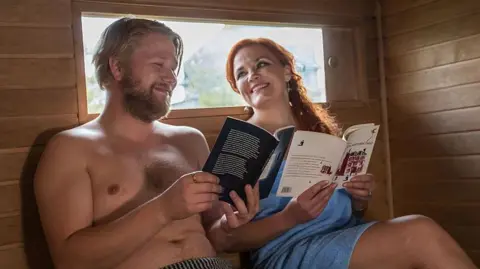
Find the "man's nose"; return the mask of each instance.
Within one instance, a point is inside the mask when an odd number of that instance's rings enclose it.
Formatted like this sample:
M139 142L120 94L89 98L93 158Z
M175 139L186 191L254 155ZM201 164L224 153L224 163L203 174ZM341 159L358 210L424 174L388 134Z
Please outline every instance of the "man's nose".
M163 73L161 77L164 82L171 84L176 84L177 80L177 78L176 74L172 71L173 72L167 72Z

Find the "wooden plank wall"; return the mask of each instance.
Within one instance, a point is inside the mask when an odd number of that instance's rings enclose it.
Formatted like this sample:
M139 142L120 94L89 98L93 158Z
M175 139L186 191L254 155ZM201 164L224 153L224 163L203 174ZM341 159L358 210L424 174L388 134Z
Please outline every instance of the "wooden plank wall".
M74 40L72 30L72 0L8 0L0 2L0 179L0 268L16 269L33 268L52 268L49 259L39 222L32 187L32 179L38 159L47 140L58 131L78 125L78 106L74 51ZM366 55L371 100L364 106L338 108L333 111L344 125L367 122L380 122L380 111L374 21L370 17L365 21L369 38L366 49L359 52ZM337 1L333 3L325 1L316 1L314 6L311 1L297 1L294 6L308 13L319 11L348 18L372 13L371 6L347 1ZM377 175L379 183L374 201L368 214L370 218L383 219L388 218L388 210L385 188L383 162L383 145L381 140L375 150L370 170ZM290 1L232 1L225 0L220 1L182 1L183 6L193 3L209 6L213 4L234 9L249 3L250 9L273 10L277 7L283 11L288 10ZM225 117L203 117L185 119L169 120L173 124L185 124L199 128L212 144ZM154 5L161 3L167 6L169 1L142 1Z
M386 60L387 84L389 99L389 112L391 140L395 214L400 215L415 213L424 214L433 218L446 228L469 253L480 267L480 92L480 0L424 0L420 1L406 0L388 0L383 2L383 19Z

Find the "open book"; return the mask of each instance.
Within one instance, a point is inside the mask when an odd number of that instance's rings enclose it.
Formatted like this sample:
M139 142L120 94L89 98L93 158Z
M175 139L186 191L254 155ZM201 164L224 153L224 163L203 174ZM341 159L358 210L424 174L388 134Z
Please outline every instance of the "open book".
M348 181L353 175L363 173L367 170L368 164L379 127L371 124L353 126L345 132L344 139L330 135L315 132L301 131L296 131L294 126L289 126L279 129L273 135L262 128L241 120L227 117L208 158L202 170L213 174L219 177L223 191L219 199L233 204L229 196L230 191L235 190L243 200L247 200L244 188L247 183L253 187L259 179L260 199L267 197L274 182L281 165L286 158L285 168L282 175L278 196L296 196L312 185L322 180L328 180L332 182L341 182Z
M354 175L366 174L380 125L368 124L362 124L350 127L344 133L342 138L322 133L305 131L296 131L292 138L278 190L277 191L277 196L281 196L294 197L300 195L304 190L321 181L328 181L331 183L338 183L337 188L343 188L342 184L349 181Z

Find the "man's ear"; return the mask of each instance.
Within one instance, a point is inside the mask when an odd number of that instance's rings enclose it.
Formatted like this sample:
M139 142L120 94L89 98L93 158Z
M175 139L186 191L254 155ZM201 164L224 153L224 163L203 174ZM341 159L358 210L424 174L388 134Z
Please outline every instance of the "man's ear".
M285 82L287 82L291 80L292 76L292 74L291 69L289 65L286 65L284 68L284 72Z
M115 80L119 81L122 79L123 73L121 67L120 69L119 61L113 57L110 57L109 60L109 67L111 71L112 75Z

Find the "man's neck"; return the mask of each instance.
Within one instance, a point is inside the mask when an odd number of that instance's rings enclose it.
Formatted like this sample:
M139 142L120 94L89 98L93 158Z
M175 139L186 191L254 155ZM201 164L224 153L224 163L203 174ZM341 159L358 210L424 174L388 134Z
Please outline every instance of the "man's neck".
M135 118L124 109L122 97L119 92L112 90L106 92L106 103L103 111L98 118L99 124L110 134L128 139L128 140L139 141L145 140L154 130L155 124L152 122L147 123Z

